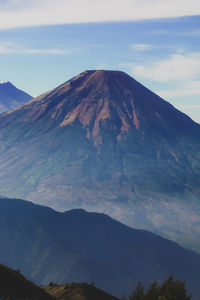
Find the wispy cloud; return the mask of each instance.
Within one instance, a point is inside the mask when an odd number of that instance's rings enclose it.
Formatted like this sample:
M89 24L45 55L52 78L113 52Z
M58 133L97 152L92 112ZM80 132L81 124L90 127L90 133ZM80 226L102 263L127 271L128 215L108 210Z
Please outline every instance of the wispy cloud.
M152 29L151 34L158 35L164 35L171 34L171 31L169 30L164 29L166 30L163 29L155 29L157 30L153 30Z
M200 109L200 105L177 105L176 107L180 108L181 109Z
M200 35L200 30L198 29L194 29L196 30L184 30L182 31L174 30L169 33L175 36L186 37L199 37Z
M184 31L178 30L165 30L155 29L157 30L153 30L152 29L151 34L156 35L170 35L184 37L199 37L200 35L200 31L199 29L189 30L182 30Z
M105 61L103 61L99 63L95 69L100 70L104 69L108 69L108 63Z
M80 50L81 49L67 49L51 48L47 49L27 48L21 45L16 45L12 43L8 42L3 43L2 41L0 44L0 54L40 54L61 55L67 55Z
M138 76L142 78L149 78L149 79L161 82L177 81L190 80L195 79L200 73L200 52L196 53L191 53L186 55L182 54L176 54L171 56L167 59L158 61L148 65L142 65L132 66L132 74Z
M46 0L42 1L36 0L1 0L0 7L0 30L11 28L29 26L34 26L54 24L82 23L91 22L118 21L143 20L148 19L166 18L175 17L196 15L200 14L200 4L199 0L192 0L188 1L178 0L100 0Z
M156 93L160 95L162 97L166 99L171 99L179 97L196 95L200 95L200 81L192 81L188 83L187 82L183 84L179 85L174 89L164 90L158 90Z
M190 30L192 31L187 31L184 33L183 31L182 35L186 36L195 37L200 37L200 30Z
M156 47L150 44L144 44L140 43L138 44L131 44L130 47L132 51L146 51L151 50L155 48L156 48Z

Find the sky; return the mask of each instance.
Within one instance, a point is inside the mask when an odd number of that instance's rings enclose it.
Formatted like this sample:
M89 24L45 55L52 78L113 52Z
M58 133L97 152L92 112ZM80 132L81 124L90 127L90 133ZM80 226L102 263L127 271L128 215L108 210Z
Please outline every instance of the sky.
M83 71L94 69L107 69L124 71L157 94L191 117L195 121L200 123L200 1L194 0L106 0L4 0L0 0L0 82L10 81L17 87L35 96L52 89Z

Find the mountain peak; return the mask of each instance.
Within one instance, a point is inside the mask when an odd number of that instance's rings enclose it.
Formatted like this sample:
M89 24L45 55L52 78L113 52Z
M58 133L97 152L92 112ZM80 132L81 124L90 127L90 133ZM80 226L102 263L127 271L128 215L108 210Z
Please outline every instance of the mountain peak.
M73 78L69 81L67 81L67 83L71 82L79 81L79 84L82 80L86 80L91 84L95 84L95 85L99 83L103 84L107 83L111 84L113 81L118 80L122 80L124 85L124 80L133 80L131 81L135 80L129 76L129 75L122 71L112 70L86 70Z
M25 116L28 122L32 122L46 120L43 128L49 126L49 121L53 122L55 127L60 128L68 126L78 126L83 128L86 132L87 138L96 146L101 145L106 132L107 136L111 134L112 138L119 140L125 135L136 132L142 136L146 136L157 135L167 136L168 138L176 133L190 133L195 130L199 130L199 126L184 114L177 110L170 104L146 88L127 74L121 71L105 70L86 70L53 90L36 98L29 104L24 106Z
M15 88L17 88L9 81L5 81L7 82L0 83L0 88L12 88L10 87Z
M190 118L177 110L170 104L146 88L127 74L121 71L103 70L87 70L55 89L52 94L55 100L56 93L58 95L59 103L52 113L52 118L57 119L61 115L64 117L58 126L62 127L74 124L79 124L87 129L88 137L93 139L95 145L101 143L102 138L99 138L99 133L106 130L112 132L119 140L124 133L137 130L143 133L151 131L152 127L157 130L164 130L168 135L172 130L181 131L195 124Z
M123 75L128 76L125 72L117 70L107 70L99 69L95 70L95 69L93 70L86 70L82 72L73 78L75 78L81 76L93 76L98 77L115 76L121 76Z
M118 79L119 80L128 79L132 78L130 76L125 73L121 71L105 70L87 70L83 72L72 78L72 79L61 85L61 87L68 86L72 86L73 88L80 87L83 83L85 84L81 87L83 88L90 87L88 86L93 86L97 88L101 88L105 89L107 84L111 84Z
M88 137L93 139L95 145L101 143L98 137L100 130L111 130L112 132L116 131L117 137L122 131L127 131L132 127L138 130L140 125L135 106L135 100L129 96L134 85L136 91L140 85L133 79L125 73L120 71L98 70L89 70L80 74L59 87L56 91L60 96L63 92L63 96L69 94L73 93L73 98L63 97L67 100L59 103L59 111L60 113L60 107L64 107L66 113L59 126L62 127L75 123L80 124L87 129ZM52 113L52 118L55 118L60 114L57 110Z
M12 85L13 84L9 81L4 81L6 82L0 83L2 85L10 85L8 84Z

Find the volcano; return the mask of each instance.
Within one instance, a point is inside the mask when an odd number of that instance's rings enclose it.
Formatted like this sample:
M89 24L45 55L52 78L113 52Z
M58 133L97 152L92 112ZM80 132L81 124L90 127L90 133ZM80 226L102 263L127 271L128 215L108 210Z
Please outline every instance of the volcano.
M84 72L56 88L34 99L22 106L0 116L0 177L1 181L0 194L10 197L24 198L60 210L70 209L80 207L90 210L95 210L106 213L129 225L139 228L147 229L176 241L185 246L200 251L199 233L200 229L199 215L200 211L200 125L181 112L123 72L96 70Z

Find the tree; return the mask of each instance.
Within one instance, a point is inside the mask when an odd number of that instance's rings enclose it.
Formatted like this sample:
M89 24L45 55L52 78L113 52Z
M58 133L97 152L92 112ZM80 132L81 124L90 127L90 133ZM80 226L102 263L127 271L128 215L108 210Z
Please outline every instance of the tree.
M145 300L147 299L149 300L153 300L157 299L155 300L159 299L160 293L160 288L157 283L158 282L154 282L146 292L145 295Z
M128 299L131 300L142 300L146 299L144 297L144 288L141 283L142 282L138 282L138 284L136 288L130 295Z
M178 280L179 279L175 280L174 279L172 275L159 286L156 281L152 283L148 290L144 291L144 289L143 285L139 282L136 288L130 295L127 300L191 300L191 295L188 295L185 284L186 283Z
M175 300L173 299L180 300L191 300L191 295L187 295L187 291L186 289L185 282L182 282L178 280L174 280L173 276L172 275L166 280L165 280L160 288L160 294L166 297L167 300Z

